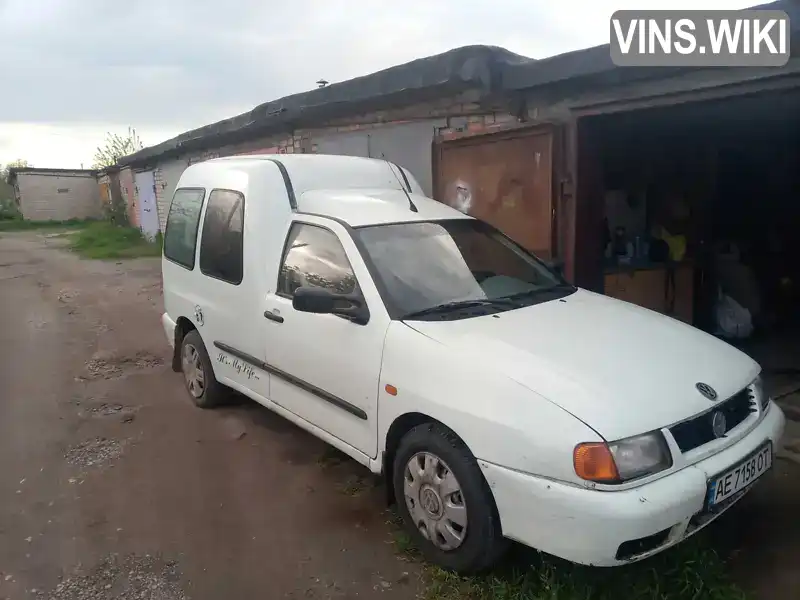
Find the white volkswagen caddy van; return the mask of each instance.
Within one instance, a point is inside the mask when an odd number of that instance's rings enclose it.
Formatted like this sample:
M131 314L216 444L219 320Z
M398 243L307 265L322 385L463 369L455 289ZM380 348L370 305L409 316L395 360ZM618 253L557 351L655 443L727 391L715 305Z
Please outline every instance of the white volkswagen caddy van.
M580 564L611 566L645 558L687 538L725 511L770 469L783 432L785 418L762 389L759 364L724 342L667 316L577 288L494 228L424 196L410 172L383 160L323 155L275 155L214 159L185 169L171 203L163 242L164 330L174 349L173 369L182 372L190 398L200 407L213 407L231 387L325 440L385 479L411 534L430 561L460 572L480 570L498 559L509 538Z

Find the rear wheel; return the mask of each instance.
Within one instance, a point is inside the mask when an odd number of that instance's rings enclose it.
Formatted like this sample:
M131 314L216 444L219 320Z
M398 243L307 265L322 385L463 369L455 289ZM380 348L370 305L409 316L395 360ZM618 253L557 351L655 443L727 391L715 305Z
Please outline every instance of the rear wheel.
M199 408L211 408L222 403L225 395L225 388L215 379L211 362L199 333L195 330L187 333L182 340L181 349L181 369L183 374L185 387L191 399Z
M401 441L394 461L394 487L404 524L426 558L437 565L461 573L471 573L488 568L498 560L509 543L503 538L493 498L474 457L466 446L455 434L439 424L428 423L415 427Z

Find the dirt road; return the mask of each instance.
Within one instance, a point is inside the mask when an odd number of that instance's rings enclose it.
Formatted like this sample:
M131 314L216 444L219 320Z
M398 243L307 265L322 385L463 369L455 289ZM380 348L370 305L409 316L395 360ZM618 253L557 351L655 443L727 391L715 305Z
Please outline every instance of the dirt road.
M381 492L365 470L287 422L251 402L215 411L196 410L187 400L179 378L168 366L168 349L158 320L161 309L159 261L85 262L60 249L62 239L38 233L0 235L0 600L39 598L74 600L93 598L180 600L302 598L415 598L421 589L419 566L396 555ZM800 471L795 464L778 460L774 474L709 529L724 553L732 551L734 576L759 599L795 598L800 585L800 518Z
M87 598L217 599L222 598L414 598L419 585L418 568L396 556L381 494L365 470L349 460L342 461L322 443L252 402L210 412L193 408L168 364L168 350L158 319L161 308L159 261L127 261L123 264L83 261L57 248L63 240L34 233L1 235L0 241L0 599L49 598L72 600Z

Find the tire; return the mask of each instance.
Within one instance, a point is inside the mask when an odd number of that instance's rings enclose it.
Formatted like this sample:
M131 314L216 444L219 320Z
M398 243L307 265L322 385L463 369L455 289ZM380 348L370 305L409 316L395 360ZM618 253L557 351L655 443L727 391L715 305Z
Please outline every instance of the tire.
M224 402L226 395L226 388L215 379L210 358L200 335L195 329L184 335L181 345L180 361L185 387L189 396L196 406L206 409L216 407ZM202 383L198 382L193 369L197 369L201 373Z
M466 446L453 432L438 424L427 423L418 426L407 433L400 442L393 465L393 481L398 507L407 530L426 559L443 568L462 574L468 574L483 571L497 562L510 544L502 535L499 518L492 494L474 457ZM432 527L436 542L430 541ZM415 477L410 474L412 466L416 473Z

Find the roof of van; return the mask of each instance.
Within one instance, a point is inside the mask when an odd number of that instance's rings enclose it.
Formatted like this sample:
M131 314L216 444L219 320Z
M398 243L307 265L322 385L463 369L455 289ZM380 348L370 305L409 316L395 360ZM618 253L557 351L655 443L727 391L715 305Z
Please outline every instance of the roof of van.
M181 185L192 186L192 171L203 171L221 169L227 171L243 171L252 176L265 169L281 168L284 180L293 195L297 213L311 213L340 220L354 227L401 222L437 220L470 217L449 206L425 196L421 187L411 173L386 160L335 155L299 154L295 155L244 155L212 159L188 168L185 174L189 176L189 181L182 181ZM409 196L416 208L416 212L411 209Z

